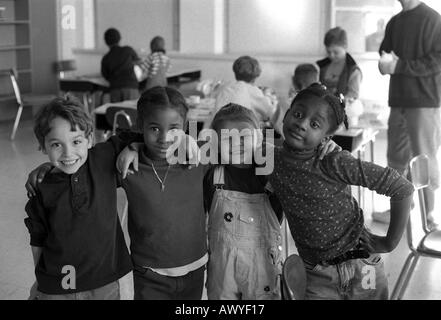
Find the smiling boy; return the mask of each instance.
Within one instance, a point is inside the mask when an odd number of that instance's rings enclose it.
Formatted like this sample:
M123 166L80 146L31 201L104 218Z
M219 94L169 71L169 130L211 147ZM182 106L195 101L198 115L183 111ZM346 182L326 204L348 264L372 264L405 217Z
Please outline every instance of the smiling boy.
M47 154L53 167L43 180L36 191L36 196L30 199L26 206L27 217L25 223L30 233L30 242L34 259L37 291L31 293L31 299L51 300L56 299L120 299L118 279L131 271L132 266L118 217L116 198L117 180L115 172L115 161L117 153L116 138L110 143L99 144L92 149L92 133L93 125L89 116L79 102L59 98L52 101L39 112L35 121L34 131L42 151ZM70 273L65 272L65 267L69 267Z

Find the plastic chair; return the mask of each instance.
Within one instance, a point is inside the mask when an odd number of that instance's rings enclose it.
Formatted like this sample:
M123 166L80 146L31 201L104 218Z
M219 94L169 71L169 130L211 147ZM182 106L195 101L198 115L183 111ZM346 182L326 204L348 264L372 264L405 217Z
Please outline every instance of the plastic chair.
M418 197L420 208L422 228L425 235L419 241L417 246L414 246L413 239L413 234L415 230L411 217L409 219L407 227L407 240L410 252L401 271L398 279L391 296L391 299L402 299L414 270L419 259L422 256L434 258L441 258L441 230L430 230L427 226L427 217L423 189L429 186L429 161L427 155L418 155L411 160L409 165L411 179L414 186L418 193Z
M118 130L131 130L135 132L137 115L137 111L138 110L124 107L113 106L106 109L106 119L108 123L112 128L112 135L116 134Z
M1 90L0 95L3 100L9 99L17 104L18 108L14 123L12 132L10 138L12 140L14 140L18 127L19 123L24 107L36 107L44 105L50 101L55 98L55 95L41 94L26 94L22 95L20 91L18 83L16 74L14 69L8 69L6 70L0 70L0 76Z
M285 261L283 265L282 276L282 300L303 300L305 296L306 292L306 270L302 260L297 254L291 254Z

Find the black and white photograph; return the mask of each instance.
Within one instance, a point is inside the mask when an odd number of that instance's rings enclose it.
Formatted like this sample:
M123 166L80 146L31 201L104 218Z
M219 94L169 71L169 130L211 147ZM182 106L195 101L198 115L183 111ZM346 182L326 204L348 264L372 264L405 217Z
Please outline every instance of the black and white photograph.
M441 300L441 193L440 189L441 101L441 0L0 0L0 300L125 300L164 301L148 305L166 318L219 318L233 316L263 318L289 307L286 300Z

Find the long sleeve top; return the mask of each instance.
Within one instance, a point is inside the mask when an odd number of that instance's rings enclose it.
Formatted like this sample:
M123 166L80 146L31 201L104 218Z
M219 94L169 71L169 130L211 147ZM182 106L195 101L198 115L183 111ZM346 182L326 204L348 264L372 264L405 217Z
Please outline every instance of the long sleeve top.
M65 294L95 289L117 280L132 270L132 264L120 223L117 210L117 182L115 163L118 150L113 143L107 142L95 145L89 152L87 162L76 173L69 175L62 172L48 173L40 185L36 197L29 200L26 206L27 217L25 222L30 234L30 246L41 247L42 252L35 270L39 291L48 294ZM76 288L67 290L62 287L62 280L65 275L61 271L65 265L72 265L75 269Z
M334 152L328 155L322 160L318 162L318 154L305 158L300 157L285 147L277 147L275 151L275 168L269 180L280 200L291 231L300 255L304 259L314 263L335 258L356 246L364 226L363 213L357 202L351 195L351 185L363 186L396 200L404 199L413 193L413 185L392 168L384 168L369 162L365 162L355 158L348 151Z
M421 4L411 10L401 12L393 17L386 26L385 36L380 48L380 53L383 51L389 53L393 50L399 58L395 72L390 78L389 99L389 104L391 107L414 108L438 108L440 104L441 84L441 18L439 14L422 2Z

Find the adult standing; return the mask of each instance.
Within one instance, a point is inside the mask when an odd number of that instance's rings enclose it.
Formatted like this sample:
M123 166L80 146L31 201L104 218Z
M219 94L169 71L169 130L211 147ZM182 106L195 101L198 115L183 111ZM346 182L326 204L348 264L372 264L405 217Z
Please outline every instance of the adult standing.
M439 187L439 170L436 157L440 142L440 112L441 74L441 16L434 10L419 0L400 0L403 10L392 18L386 26L385 36L380 47L381 58L379 64L380 71L383 75L390 74L389 103L391 110L388 123L388 144L387 153L388 165L405 174L410 158L419 154L425 154L429 157L430 175L430 186L425 191L425 196L429 227L435 227L433 214L434 208L434 191ZM374 214L374 219L379 217Z

